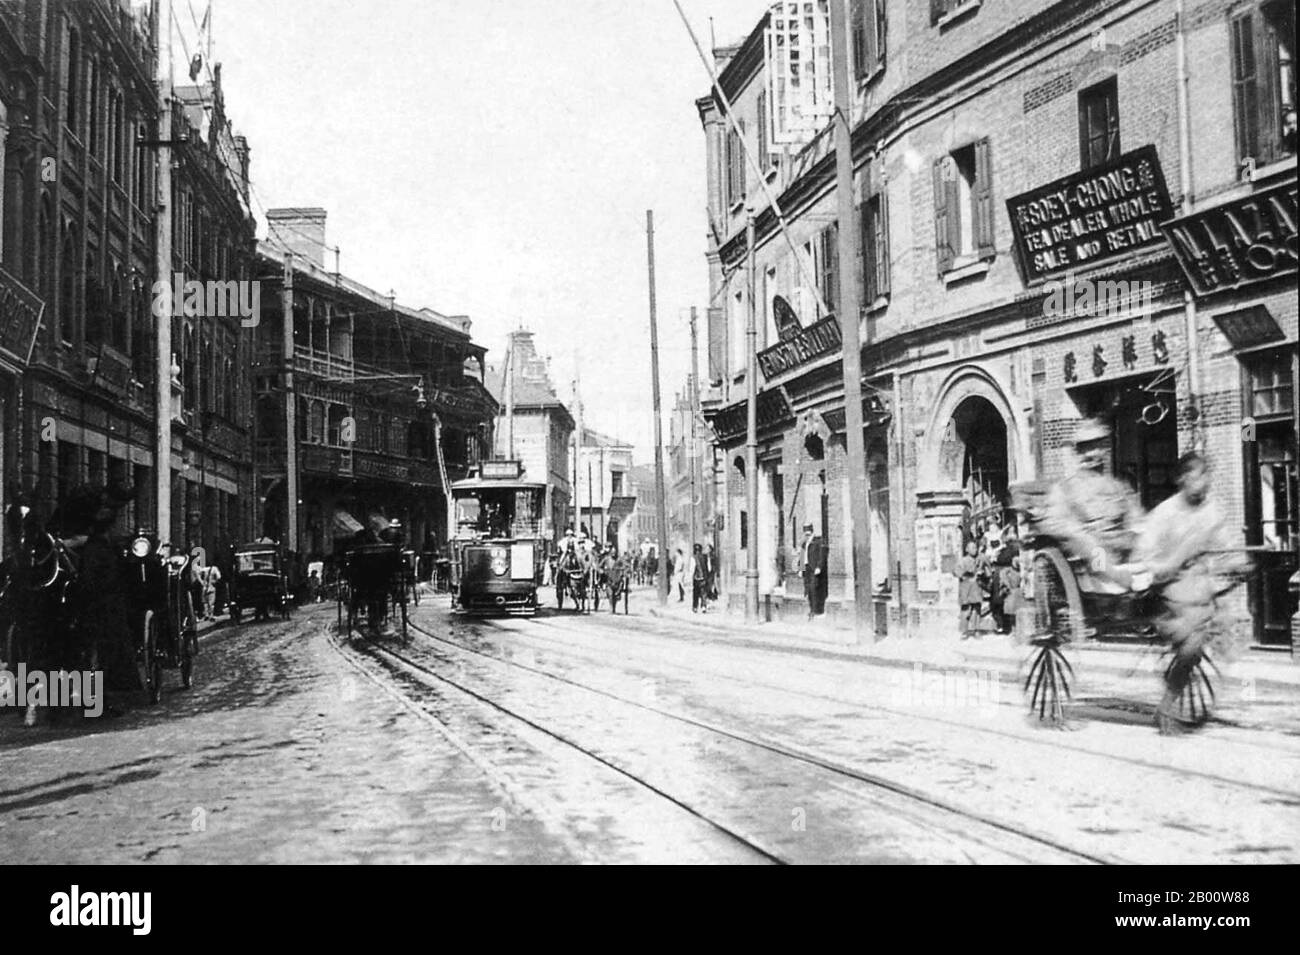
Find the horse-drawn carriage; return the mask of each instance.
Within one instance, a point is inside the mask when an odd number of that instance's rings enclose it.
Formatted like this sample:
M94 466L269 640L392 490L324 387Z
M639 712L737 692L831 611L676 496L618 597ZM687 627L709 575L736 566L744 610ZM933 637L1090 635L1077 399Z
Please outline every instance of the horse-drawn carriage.
M363 621L371 634L379 634L387 628L397 631L404 640L408 634L408 601L410 594L410 564L400 544L379 542L355 546L345 553L343 565L343 583L338 592L338 619L340 631L345 624L348 635Z
M609 550L588 552L575 543L560 551L555 562L554 574L558 609L564 609L566 596L574 609L584 613L588 608L599 612L602 592L606 595L611 612L616 612L620 599L623 604L623 611L627 613L632 572L630 559L626 555L621 558Z
M1099 548L1086 559L1078 557L1053 532L1048 517L1050 485L1039 482L1012 487L1013 503L1026 529L1021 560L1026 595L1032 602L1033 624L1029 642L1032 648L1024 688L1028 695L1030 711L1043 721L1064 722L1064 702L1070 698L1074 671L1064 651L1068 646L1098 639L1163 645L1169 659L1164 672L1166 685L1174 695L1169 715L1191 725L1206 722L1215 698L1213 674L1219 673L1213 657L1226 642L1219 600L1242 580L1249 565L1239 550L1210 551L1198 555L1201 595L1205 608L1192 633L1172 643L1154 623L1166 610L1162 595L1165 584L1155 584L1149 567L1130 559L1137 528L1128 528L1129 545L1112 552Z

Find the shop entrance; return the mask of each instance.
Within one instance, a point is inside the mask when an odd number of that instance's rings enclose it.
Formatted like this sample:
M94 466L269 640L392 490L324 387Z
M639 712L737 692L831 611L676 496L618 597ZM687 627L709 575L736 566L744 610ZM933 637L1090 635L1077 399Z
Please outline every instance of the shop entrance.
M940 463L943 474L954 485L960 484L968 509L963 521L963 537L975 537L994 516L1004 527L1009 516L1009 477L1007 427L1003 416L989 400L979 395L973 395L964 399L956 408L949 422L941 444Z
M1075 389L1071 394L1083 415L1106 421L1112 429L1112 473L1127 482L1138 495L1144 509L1149 510L1176 492L1176 466L1178 455L1175 384L1172 373L1138 378Z

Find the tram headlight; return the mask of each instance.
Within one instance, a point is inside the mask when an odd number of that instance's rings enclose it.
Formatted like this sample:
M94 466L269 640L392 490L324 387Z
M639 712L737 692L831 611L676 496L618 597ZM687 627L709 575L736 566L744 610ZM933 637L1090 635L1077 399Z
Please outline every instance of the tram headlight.
M491 552L491 569L494 574L498 576L504 575L508 569L507 554L506 550L502 548L493 548Z
M136 538L132 543L130 549L131 554L137 558L143 558L148 556L151 550L151 543L147 537L142 536Z

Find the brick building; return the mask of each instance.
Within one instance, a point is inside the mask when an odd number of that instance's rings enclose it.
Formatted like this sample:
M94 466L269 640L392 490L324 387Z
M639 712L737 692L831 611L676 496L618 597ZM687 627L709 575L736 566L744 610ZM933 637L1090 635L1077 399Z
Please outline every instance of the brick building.
M218 69L205 84L175 90L173 130L186 143L173 151L173 258L169 276L156 275L155 208L156 53L149 4L96 0L45 3L18 0L0 5L0 95L4 100L3 214L5 307L0 327L0 403L4 419L3 482L22 481L47 515L72 486L84 482L134 484L137 497L121 516L121 531L151 524L154 514L155 380L154 281L246 279L253 252L253 223L247 206L248 146L228 127ZM249 514L237 503L248 488L247 365L237 317L174 317L173 524L161 536L214 550L247 532ZM26 319L34 312L41 315L39 329ZM22 387L14 389L14 370L21 372Z
M450 483L465 476L489 452L497 406L483 384L485 349L471 340L469 318L400 306L394 300L325 267L325 210L317 208L268 209L268 239L259 244L258 268L262 284L262 317L255 331L253 375L256 399L253 420L259 532L280 540L287 525L287 402L293 401L298 483L298 539L289 545L302 554L328 554L365 524L381 520L402 522L409 545L424 553L438 550L448 540ZM292 269L292 359L285 360L283 280ZM291 393L286 371L293 374Z
M799 49L815 63L825 39L778 3L740 46L722 52L721 85L742 128L731 128L715 95L696 101L708 147L711 390L706 401L722 463L718 490L733 567L744 567L746 547L758 547L761 589L769 593L796 571L782 548L802 523L813 523L829 544L829 613L852 599L839 356L838 282L861 282L867 468L873 529L871 570L878 630L919 634L955 632L955 561L963 538L982 515L1009 518L1011 485L1061 477L1072 466L1068 445L1080 417L1100 416L1114 427L1112 470L1129 481L1149 508L1170 493L1178 454L1199 447L1211 457L1220 494L1261 570L1238 606L1260 643L1290 645L1293 609L1284 585L1296 562L1296 407L1294 2L1047 2L853 0L854 166L862 261L844 269L837 259L834 160L824 109L830 93L807 76L795 86L782 71L783 50ZM760 331L759 514L744 513L744 337L748 275L745 205L755 207L754 296ZM757 154L790 228L788 242L739 147L739 139ZM727 589L744 592L734 572Z

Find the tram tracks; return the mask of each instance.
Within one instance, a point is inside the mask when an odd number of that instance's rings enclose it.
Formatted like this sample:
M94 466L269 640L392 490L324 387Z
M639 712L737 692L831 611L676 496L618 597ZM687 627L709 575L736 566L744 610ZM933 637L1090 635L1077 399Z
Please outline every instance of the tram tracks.
M832 704L851 706L865 711L912 719L953 729L1048 749L1118 761L1144 771L1157 771L1180 778L1199 779L1269 797L1287 800L1300 800L1300 790L1290 790L1251 782L1231 776L1200 769L1178 766L1071 742L1071 734L1036 726L1026 732L1013 732L1001 728L910 709L889 706L881 703L830 695L746 675L743 681L748 687L796 695ZM656 656L653 666L677 670L694 678L704 677L741 683L735 675L724 670L712 668L707 670L672 663ZM547 619L536 618L529 622L530 629L543 628L565 634L590 635L584 628ZM1277 747L1261 742L1233 739L1233 747L1252 746L1261 750L1259 760L1276 759ZM528 639L546 643L564 653L574 655L579 650L573 644L529 632ZM609 665L596 652L589 650L583 656L596 664ZM1020 710L1020 700L1017 694L1014 699L999 704L1014 710ZM479 653L484 651L458 644L462 650ZM519 631L497 626L499 632L512 633ZM619 626L625 625L625 618L618 618ZM641 647L650 647L646 641L639 641ZM1239 729L1240 734L1250 733L1249 729ZM503 657L495 657L506 662L512 662Z
M710 748L722 744L746 754L750 764L758 753L765 764L761 774L787 777L778 781L783 785L806 785L810 777L891 818L906 819L980 854L994 853L1009 861L1111 863L1123 861L1106 854L1084 850L1022 825L1013 825L963 807L942 798L784 742L765 738L734 728L651 704L458 644L416 625L411 628L442 655L425 662L415 659L411 651L382 644L367 644L366 651L417 679L451 687L497 713L553 737L614 772L668 800L773 861L793 861L787 848L754 836L748 827L720 818L716 807L701 806L691 797L672 792L673 786L649 780L626 755L599 751L576 733L557 729L443 672L456 666L447 651L465 655L499 668L514 668L566 689L649 714L708 741Z

